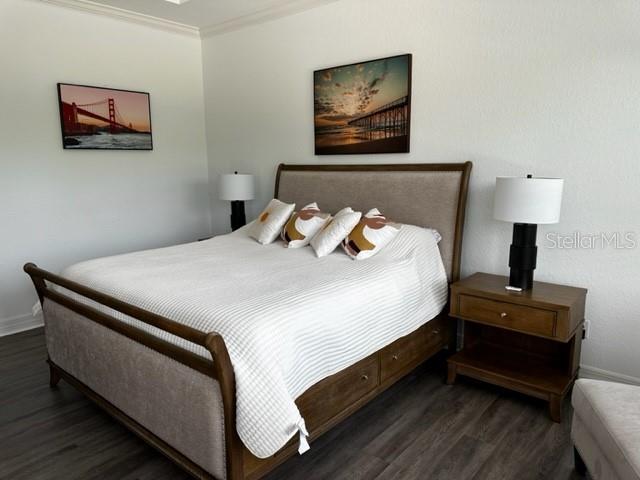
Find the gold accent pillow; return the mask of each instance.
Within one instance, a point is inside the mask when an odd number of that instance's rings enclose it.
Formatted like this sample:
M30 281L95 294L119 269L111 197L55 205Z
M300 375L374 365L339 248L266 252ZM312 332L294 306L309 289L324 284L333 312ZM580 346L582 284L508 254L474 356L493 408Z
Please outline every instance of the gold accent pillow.
M319 258L327 255L334 251L336 247L340 244L359 222L362 216L361 212L354 212L349 206L341 210L328 222L325 225L318 234L314 236L310 243L316 254Z
M372 257L388 244L399 232L401 225L390 221L375 208L367 213L343 241L342 246L345 252L352 258L358 260L363 260Z
M292 248L297 248L307 246L311 240L332 217L328 214L319 210L316 202L307 205L298 212L295 212L286 223L282 230L281 237L285 243L285 247Z
M276 199L272 199L267 206L254 222L250 229L249 236L255 239L260 243L264 245L272 243L278 236L283 226L290 217L295 208L295 204L287 204Z

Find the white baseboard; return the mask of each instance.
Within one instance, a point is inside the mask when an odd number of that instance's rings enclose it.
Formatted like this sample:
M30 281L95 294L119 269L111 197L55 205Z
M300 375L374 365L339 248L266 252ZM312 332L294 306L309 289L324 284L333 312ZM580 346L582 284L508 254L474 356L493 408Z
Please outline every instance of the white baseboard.
M2 319L0 319L0 337L13 334L43 326L43 318L41 314L34 317L31 313Z
M584 378L609 381L634 385L640 385L640 378L609 371L585 365L581 365L579 373L579 378Z

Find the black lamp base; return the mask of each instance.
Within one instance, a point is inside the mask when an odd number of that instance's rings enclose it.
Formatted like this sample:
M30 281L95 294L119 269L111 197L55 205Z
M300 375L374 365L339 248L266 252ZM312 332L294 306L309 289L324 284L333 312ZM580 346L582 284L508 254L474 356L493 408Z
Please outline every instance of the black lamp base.
M537 250L536 242L537 228L537 224L515 223L513 230L513 240L510 248L509 265L510 269L509 286L525 290L533 288L533 277L536 266Z
M231 202L231 213L230 217L232 232L240 228L246 224L246 219L244 205L244 201L236 200Z

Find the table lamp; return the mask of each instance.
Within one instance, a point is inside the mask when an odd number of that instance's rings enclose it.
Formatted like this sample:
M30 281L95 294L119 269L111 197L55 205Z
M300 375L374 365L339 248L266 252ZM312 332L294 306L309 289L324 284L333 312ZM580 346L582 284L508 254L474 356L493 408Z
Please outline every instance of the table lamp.
M554 178L534 178L531 174L526 177L496 177L494 212L494 218L500 220L514 223L512 243L510 247L509 264L510 270L509 285L505 288L518 291L531 289L533 285L533 274L536 267L537 248L536 244L537 224L549 224L558 223L560 214L564 179Z
M234 231L246 224L244 201L254 199L254 176L247 174L239 174L237 171L233 174L222 174L219 178L218 190L220 199L231 201L231 228Z

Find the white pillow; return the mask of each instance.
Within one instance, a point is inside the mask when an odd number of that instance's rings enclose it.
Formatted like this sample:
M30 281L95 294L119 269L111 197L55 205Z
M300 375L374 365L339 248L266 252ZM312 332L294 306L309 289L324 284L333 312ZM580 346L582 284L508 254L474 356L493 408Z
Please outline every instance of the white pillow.
M310 243L316 254L319 258L327 255L334 251L336 247L340 244L359 222L362 216L361 212L354 212L349 206L339 211L332 220L327 223L324 227L317 235L313 237Z
M281 237L285 243L285 247L292 248L299 248L308 245L310 241L326 224L331 218L330 214L320 211L316 202L304 206L300 211L293 214L285 224L282 230Z
M343 250L352 258L358 260L363 260L372 257L388 244L400 231L401 225L390 221L376 209L374 208L365 215L342 243Z
M293 212L296 204L287 204L276 199L272 199L267 206L254 222L248 235L255 239L260 243L264 245L272 243L277 238L280 233L282 228Z

